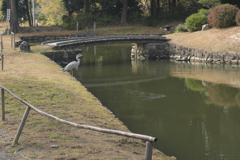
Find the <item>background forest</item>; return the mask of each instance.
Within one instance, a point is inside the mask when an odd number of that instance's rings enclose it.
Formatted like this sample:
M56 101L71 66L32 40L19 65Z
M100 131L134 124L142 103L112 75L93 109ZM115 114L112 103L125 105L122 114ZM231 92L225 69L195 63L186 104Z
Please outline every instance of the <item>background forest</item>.
M97 26L112 26L121 25L125 26L132 25L159 26L174 21L184 21L189 16L194 13L197 13L201 9L208 9L214 7L215 5L228 3L240 7L240 0L110 0L112 1L104 0L35 0L34 7L35 5L35 17L40 25L55 25L62 26L67 29L76 29L76 22L79 22L79 30L87 26L92 26L94 21L97 23ZM15 32L19 30L19 23L28 22L29 26L33 25L32 18L33 20L32 9L32 0L0 0L1 9L0 16L1 21L6 21L6 9L11 7L11 27Z

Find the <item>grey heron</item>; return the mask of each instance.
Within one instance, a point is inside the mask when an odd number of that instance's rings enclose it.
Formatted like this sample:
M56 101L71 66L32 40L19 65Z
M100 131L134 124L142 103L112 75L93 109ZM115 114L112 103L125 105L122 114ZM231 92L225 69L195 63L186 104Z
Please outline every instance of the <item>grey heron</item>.
M61 70L64 72L66 71L70 71L70 74L71 72L73 76L73 69L79 70L78 69L78 67L80 63L80 57L84 56L82 55L84 54L77 54L76 57L77 61L73 61L71 62Z

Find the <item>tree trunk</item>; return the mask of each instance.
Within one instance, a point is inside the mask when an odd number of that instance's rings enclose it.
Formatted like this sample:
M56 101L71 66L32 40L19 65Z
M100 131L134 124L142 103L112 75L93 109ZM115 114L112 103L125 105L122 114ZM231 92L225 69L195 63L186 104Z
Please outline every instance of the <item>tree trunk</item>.
M18 18L16 6L16 0L10 0L11 13L10 22L11 31L15 33L17 33L19 31L19 27Z
M28 22L29 22L29 26L32 26L32 24L31 21L32 23L29 11L28 3L29 4L28 0L25 0L25 3L27 12Z
M123 26L129 26L129 24L127 22L127 0L124 0L122 12L122 15L120 25Z
M157 7L159 10L160 6L160 0L157 0Z
M172 7L175 8L176 6L176 0L172 0Z
M74 11L74 9L70 7L73 5L68 1L70 0L62 0L63 3L68 13L69 18L70 17Z
M11 8L10 3L10 1L9 0L5 0L6 5L6 9L9 9ZM7 15L4 16L7 17ZM6 11L7 14L7 10ZM5 19L6 19L6 18L5 17Z
M29 18L31 22L31 27L33 25L33 21L32 10L32 1L30 0L29 3L29 11L28 9L29 13L29 17L31 18Z
M168 5L169 13L171 13L171 1L169 0L168 1L169 4Z
M84 6L85 14L87 14L88 16L89 12L89 0L84 0Z
M156 4L155 0L151 0L151 16L157 17L157 11Z

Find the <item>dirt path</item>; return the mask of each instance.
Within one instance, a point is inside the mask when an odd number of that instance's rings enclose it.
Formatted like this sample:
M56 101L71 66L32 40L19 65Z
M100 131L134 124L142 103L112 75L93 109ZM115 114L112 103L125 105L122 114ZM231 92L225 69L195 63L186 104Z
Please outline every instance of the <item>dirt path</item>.
M3 160L23 160L30 159L28 158L21 153L20 153L21 148L19 148L14 154L13 151L9 150L9 146L10 146L13 139L14 138L13 135L11 135L7 134L7 131L1 128L0 129L0 140L1 144L0 149L0 159Z

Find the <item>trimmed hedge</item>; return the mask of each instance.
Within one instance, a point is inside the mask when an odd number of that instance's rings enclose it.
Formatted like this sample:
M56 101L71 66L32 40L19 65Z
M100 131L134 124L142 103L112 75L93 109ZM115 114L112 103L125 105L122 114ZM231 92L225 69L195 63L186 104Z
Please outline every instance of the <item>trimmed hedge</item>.
M207 24L207 16L201 13L195 13L197 14L193 14L189 16L186 20L186 21L185 25L188 30L192 32L193 31L198 31L202 29L202 25Z
M179 24L176 28L174 32L176 33L179 32L187 32L187 30L185 26L185 24Z
M208 18L209 25L217 28L221 28L228 27L235 24L235 21L236 15L239 10L240 9L235 6L231 5L218 5L211 9L211 11Z

